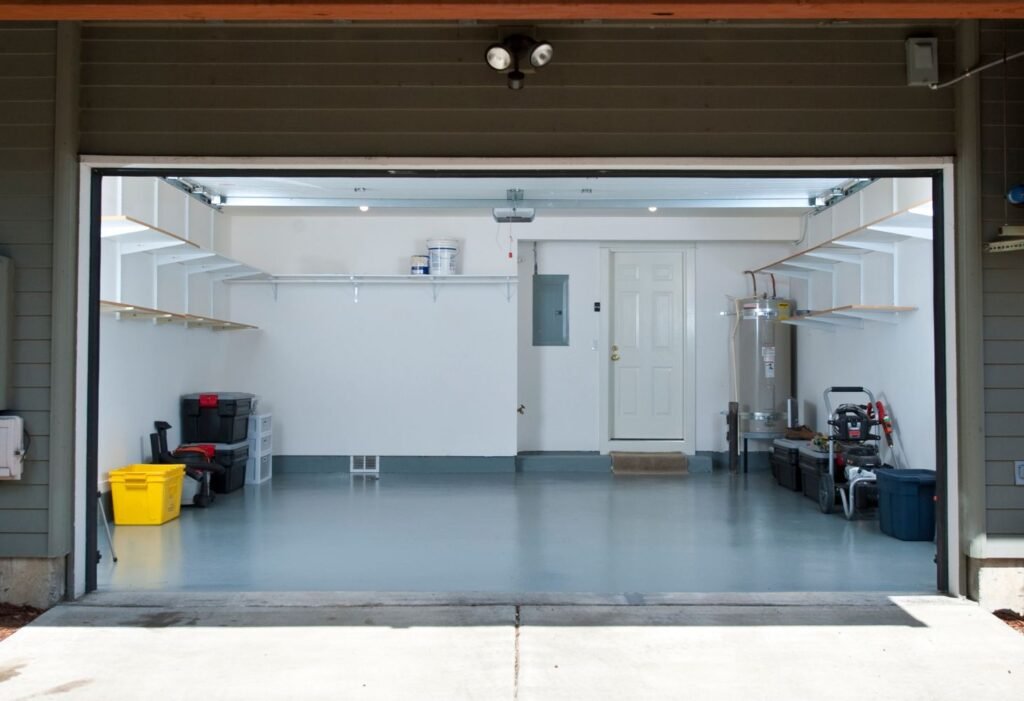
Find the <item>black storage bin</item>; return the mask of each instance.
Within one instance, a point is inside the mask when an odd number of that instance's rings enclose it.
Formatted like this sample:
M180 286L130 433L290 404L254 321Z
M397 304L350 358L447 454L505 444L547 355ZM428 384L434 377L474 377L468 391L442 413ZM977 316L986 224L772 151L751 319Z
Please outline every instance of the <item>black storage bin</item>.
M805 445L804 441L777 439L773 441L772 462L772 472L779 485L794 491L801 491L802 485L802 477L799 465L799 451L801 446Z
M211 487L214 492L224 494L238 490L245 485L246 468L249 452L248 442L229 445L215 445L214 462L225 468L223 473L215 473L211 475Z
M802 489L803 495L817 503L819 498L818 494L821 474L827 474L829 467L829 453L822 453L807 447L801 447L799 453L799 463L801 475ZM844 480L838 479L838 475L834 474L832 478L838 483ZM840 473L843 472L837 467L835 472Z
M199 443L232 444L247 440L248 417L252 412L254 395L246 393L196 393L182 396L182 439L184 443Z

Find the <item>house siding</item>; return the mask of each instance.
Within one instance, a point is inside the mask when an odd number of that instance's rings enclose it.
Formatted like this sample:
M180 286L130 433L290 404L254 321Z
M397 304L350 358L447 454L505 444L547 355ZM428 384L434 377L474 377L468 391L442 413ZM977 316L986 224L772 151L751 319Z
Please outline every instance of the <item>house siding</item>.
M192 24L158 25L92 24L83 28L81 142L84 153L140 155L305 156L635 156L945 156L954 153L953 92L906 88L904 40L921 33L940 36L944 72L952 71L952 25L874 23L728 26L688 25L625 26L547 25L535 31L555 45L556 59L517 91L506 89L504 77L483 64L483 49L499 37L494 27L470 25L312 25Z
M989 536L1024 535L1024 488L1014 485L1013 461L1024 459L1024 252L985 254L983 278L986 486L986 525ZM1024 64L1016 61L991 69L981 76L982 162L982 212L984 241L995 240L1003 224L1024 225L1024 208L1005 205L1005 195L1010 186L1024 182ZM982 24L981 38L982 62L998 59L1005 49L1010 53L1024 49L1024 23L989 23Z
M32 440L22 481L0 483L0 557L44 557L49 555L51 469L49 463L53 176L56 27L51 24L24 23L20 24L0 24L0 254L15 261L15 312L11 409L23 417Z

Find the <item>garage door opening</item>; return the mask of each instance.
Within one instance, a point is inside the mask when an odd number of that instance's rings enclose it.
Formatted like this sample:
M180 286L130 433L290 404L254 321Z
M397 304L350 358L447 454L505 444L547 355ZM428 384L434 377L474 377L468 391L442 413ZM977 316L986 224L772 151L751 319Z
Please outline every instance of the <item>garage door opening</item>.
M102 494L82 505L86 522L86 589L573 592L947 590L944 172L936 170L713 171L350 171L97 168L91 180L88 435L85 480ZM102 518L115 518L110 472L126 465L166 461L156 422L167 422L167 446L215 444L211 470L190 466L179 516L161 526L113 525L111 549ZM933 471L938 502L934 539L900 540L880 528L876 476L889 468ZM872 440L827 441L840 404L839 424L860 420ZM730 401L740 410L733 454L728 427ZM786 436L790 423L811 429Z

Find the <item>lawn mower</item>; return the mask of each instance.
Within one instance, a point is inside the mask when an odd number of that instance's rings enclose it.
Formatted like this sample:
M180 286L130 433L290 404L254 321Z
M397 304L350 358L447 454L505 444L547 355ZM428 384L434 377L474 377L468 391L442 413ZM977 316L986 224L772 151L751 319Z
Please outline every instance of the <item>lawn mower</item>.
M820 479L818 499L821 512L828 514L835 510L837 495L847 519L852 520L859 511L877 506L878 498L876 470L884 467L879 450L880 436L871 431L881 426L886 432L887 441L891 436L891 425L881 404L877 402L871 392L862 387L828 387L824 392L824 401L831 417L828 422L830 429L828 437L829 469ZM840 393L864 394L868 399L867 404L840 404L833 412L831 395ZM836 483L837 466L841 468L845 481Z

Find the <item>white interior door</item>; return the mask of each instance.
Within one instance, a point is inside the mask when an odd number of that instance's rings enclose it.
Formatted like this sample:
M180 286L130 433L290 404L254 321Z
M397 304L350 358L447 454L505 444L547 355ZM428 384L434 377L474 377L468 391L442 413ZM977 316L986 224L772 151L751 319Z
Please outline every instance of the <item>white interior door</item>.
M611 439L616 440L682 440L684 427L684 315L683 252L651 252L612 252L611 257L611 397Z

